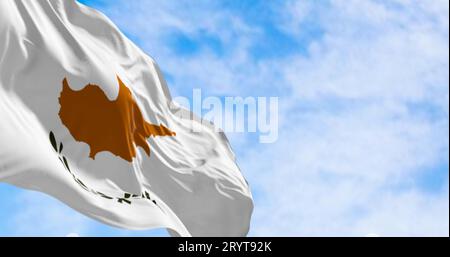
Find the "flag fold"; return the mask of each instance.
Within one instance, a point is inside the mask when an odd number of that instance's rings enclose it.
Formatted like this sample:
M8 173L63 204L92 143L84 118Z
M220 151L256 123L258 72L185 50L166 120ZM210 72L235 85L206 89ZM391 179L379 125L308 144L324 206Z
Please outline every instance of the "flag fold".
M173 103L167 85L156 63L121 33L113 23L100 13L73 0L1 0L0 5L0 181L51 195L79 212L109 225L129 229L167 228L173 236L244 236L248 233L253 204L250 190L235 161L235 157L224 134L215 130L214 126Z

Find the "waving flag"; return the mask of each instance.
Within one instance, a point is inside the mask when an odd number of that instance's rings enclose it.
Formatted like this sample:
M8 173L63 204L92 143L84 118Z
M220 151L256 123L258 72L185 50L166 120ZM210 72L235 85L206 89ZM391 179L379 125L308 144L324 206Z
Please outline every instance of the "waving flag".
M250 190L237 165L227 140L223 134L188 111L173 104L166 84L155 62L130 41L103 15L72 0L1 0L0 5L0 181L28 189L44 192L60 200L85 215L114 226L130 229L168 228L171 234L185 236L242 236L247 234L253 206Z

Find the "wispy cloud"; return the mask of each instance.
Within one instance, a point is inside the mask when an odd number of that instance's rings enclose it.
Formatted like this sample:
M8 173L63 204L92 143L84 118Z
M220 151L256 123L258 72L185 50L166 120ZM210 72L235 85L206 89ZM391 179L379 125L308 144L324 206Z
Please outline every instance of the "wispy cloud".
M293 93L284 112L279 142L265 151L255 151L245 160L244 169L255 172L251 178L264 196L258 200L253 233L257 235L362 235L370 233L385 235L448 235L448 49L448 3L443 1L431 7L412 1L329 1L325 6L317 6L301 1L291 1L280 11L291 15L282 19L280 28L296 37L306 25L316 27L322 32L320 38L311 42L307 54L299 54L279 61L284 79ZM423 173L446 173L439 183L433 185L434 194L417 184ZM442 164L440 172L433 168ZM261 164L260 160L270 160Z
M449 69L448 1L441 0L428 2L409 0L375 1L349 1L333 0L320 2L294 0L278 2L256 1L253 9L244 4L229 4L219 1L123 1L95 3L129 36L156 59L166 73L172 94L189 96L193 87L201 87L204 94L272 96L280 96L280 120L279 139L275 144L263 145L253 142L251 134L232 135L232 144L243 172L251 184L256 203L250 235L339 235L362 236L369 234L386 235L449 235L448 165ZM30 202L30 212L17 216L19 221L45 210ZM72 223L95 233L96 226L88 227L75 216ZM73 232L83 235L83 231L71 227L57 232L63 235ZM422 183L423 177L436 177L433 183ZM256 7L259 15L251 13ZM20 233L29 234L23 227ZM46 231L56 229L42 227Z

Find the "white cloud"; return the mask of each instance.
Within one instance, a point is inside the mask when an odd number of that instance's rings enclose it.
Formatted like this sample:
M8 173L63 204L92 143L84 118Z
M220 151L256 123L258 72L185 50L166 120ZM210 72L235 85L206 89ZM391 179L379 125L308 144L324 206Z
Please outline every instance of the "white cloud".
M372 114L373 110L359 110L355 112L336 114L307 113L280 130L280 141L264 150L258 149L247 155L243 162L242 170L252 172L248 178L254 190L263 196L257 200L252 231L253 235L351 235L360 236L374 232L383 235L444 235L448 228L448 192L438 192L434 194L426 194L414 188L414 177L445 157L446 144L439 138L445 131L445 127L438 129L419 120L396 120L386 121L384 116L378 117ZM421 221L422 225L418 227L415 223ZM399 226L392 226L395 222Z
M286 67L285 75L299 97L317 98L327 96L362 100L383 99L394 101L435 101L441 104L448 99L448 92L445 87L448 83L448 34L441 30L442 25L436 25L434 21L442 17L431 17L419 6L398 6L389 9L384 5L374 1L333 1L331 6L321 12L320 20L315 21L320 24L324 32L323 40L313 43L310 47L309 57L293 57L291 65ZM448 110L448 100L446 105L441 107Z
M173 76L171 87L172 95L177 95L184 88L202 87L203 91L208 94L241 94L245 88L247 94L257 90L261 91L261 79L266 78L265 89L273 86L272 67L264 63L260 65L252 60L249 54L249 48L261 34L264 29L247 24L243 19L225 8L220 7L220 2L200 1L147 1L137 0L139 1L118 1L112 5L107 6L104 10L120 28L125 28L126 34L131 35L139 41L139 45L157 61L164 71ZM199 47L197 54L186 56L180 56L171 43L172 37L180 35L195 41ZM223 50L220 55L207 44L202 44L201 38L212 38L218 42L219 47ZM133 13L132 17L123 15L123 13Z
M388 193L382 194L380 199L375 201L370 205L370 209L365 217L357 222L354 228L355 234L361 234L370 231L376 231L376 233L385 236L400 236L404 235L415 236L448 236L449 218L449 205L448 190L447 190L436 196L427 196L420 192L412 191L396 194Z
M246 155L243 169L252 171L249 181L264 197L257 202L252 232L256 235L353 235L360 236L370 233L385 235L448 235L448 182L442 181L443 189L433 193L426 193L414 183L418 176L440 163L448 163L448 3L441 2L444 11L437 7L429 8L414 1L405 5L398 3L384 4L379 1L332 1L327 6L319 8L320 12L315 21L310 21L308 12L318 11L301 1L288 3L282 12L293 14L290 21L285 18L279 26L295 36L305 23L314 22L324 31L321 37L311 43L309 53L290 57L286 60L279 60L286 81L294 92L284 112L279 142L263 151L259 149Z
M448 181L442 183L442 188L436 188L430 193L417 186L418 177L441 163L448 166L448 131L449 97L448 0L427 2L408 0L386 1L356 1L333 0L320 4L304 1L293 0L286 3L270 20L282 31L300 42L305 40L305 30L313 27L319 32L307 42L307 53L299 51L293 55L256 60L249 53L252 46L265 39L261 32L266 28L247 24L242 18L215 4L210 5L203 1L193 4L186 1L122 1L108 7L107 12L114 21L139 40L146 51L150 53L173 78L170 91L187 93L192 87L200 87L208 94L249 95L280 95L280 140L272 145L248 144L249 137L236 136L233 147L238 153L238 160L255 193L256 206L251 231L251 235L349 235L362 236L372 233L384 236L393 235L449 235ZM206 47L191 55L180 57L168 43L170 33L181 33L189 38L199 38L203 33L219 39L226 52L220 55Z

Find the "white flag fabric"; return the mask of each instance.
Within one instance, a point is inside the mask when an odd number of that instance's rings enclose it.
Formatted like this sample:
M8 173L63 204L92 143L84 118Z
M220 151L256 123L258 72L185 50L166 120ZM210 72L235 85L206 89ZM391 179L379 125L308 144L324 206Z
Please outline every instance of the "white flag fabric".
M155 62L122 34L104 15L73 0L0 0L0 181L51 195L83 214L110 225L128 229L167 228L172 235L187 236L244 236L248 233L253 204L250 189L236 164L234 155L224 134L180 107L174 107L166 84Z

